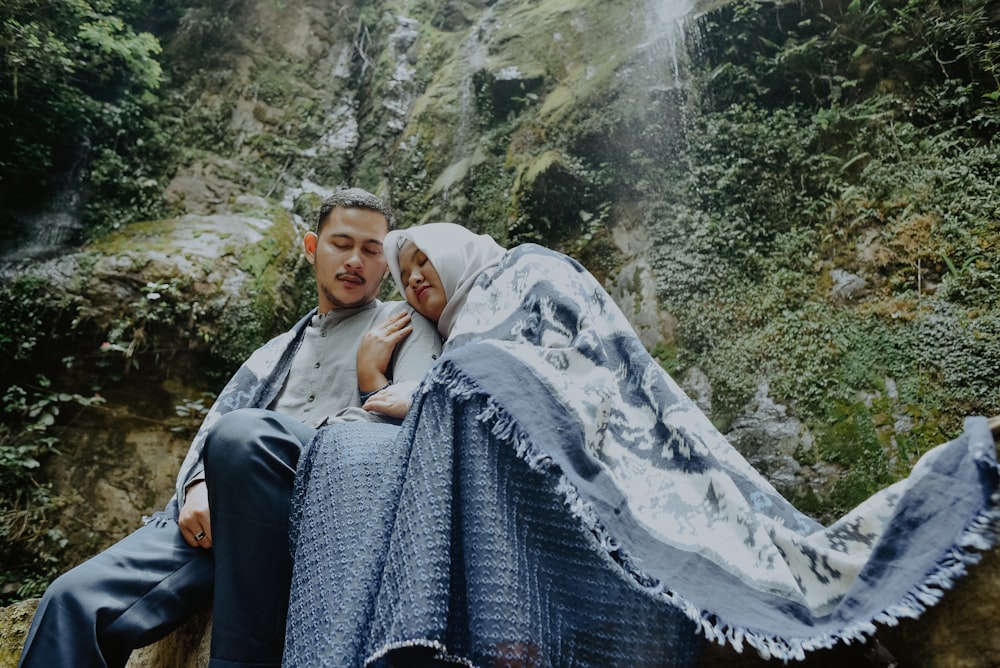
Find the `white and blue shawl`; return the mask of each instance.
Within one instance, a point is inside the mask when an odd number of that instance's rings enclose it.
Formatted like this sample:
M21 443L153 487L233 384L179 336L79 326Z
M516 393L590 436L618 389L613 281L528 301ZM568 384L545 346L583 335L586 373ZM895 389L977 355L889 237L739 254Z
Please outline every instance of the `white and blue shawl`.
M623 315L599 283L575 261L535 245L516 247L477 281L453 327L445 353L424 381L402 428L360 424L331 426L321 431L300 464L292 515L293 583L286 644L285 666L383 666L396 650L419 648L460 665L585 666L695 666L703 638L783 660L802 659L810 651L868 637L879 624L921 615L996 541L998 522L998 472L994 444L985 419L968 419L963 435L926 453L907 478L875 495L828 528L797 512L733 447L643 348Z

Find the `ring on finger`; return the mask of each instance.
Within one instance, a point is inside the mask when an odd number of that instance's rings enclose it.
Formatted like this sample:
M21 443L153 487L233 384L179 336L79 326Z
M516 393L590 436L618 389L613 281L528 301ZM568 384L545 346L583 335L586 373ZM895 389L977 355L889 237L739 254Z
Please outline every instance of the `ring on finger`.
M201 540L205 538L206 535L204 531L199 531L196 535L195 533L193 537L196 542Z

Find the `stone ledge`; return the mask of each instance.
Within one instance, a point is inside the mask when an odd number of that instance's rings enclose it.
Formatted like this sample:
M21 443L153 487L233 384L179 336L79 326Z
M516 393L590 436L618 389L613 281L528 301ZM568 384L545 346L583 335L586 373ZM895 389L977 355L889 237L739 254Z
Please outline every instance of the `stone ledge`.
M208 664L211 629L211 610L197 615L162 640L133 652L125 668L202 668ZM0 668L15 668L28 630L38 603L38 599L30 599L0 609Z
M212 623L212 614L210 610L198 614L162 640L133 652L125 668L201 668L208 666Z

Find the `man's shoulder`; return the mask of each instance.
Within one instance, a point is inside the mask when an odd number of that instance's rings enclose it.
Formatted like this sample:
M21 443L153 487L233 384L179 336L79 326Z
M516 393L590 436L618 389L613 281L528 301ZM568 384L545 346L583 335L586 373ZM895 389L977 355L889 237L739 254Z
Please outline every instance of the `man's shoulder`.
M436 324L415 311L406 301L387 301L385 302L379 302L377 308L377 316L374 322L379 322L397 313L405 311L409 311L411 316L411 324L415 332L421 332L432 335L434 338L438 337Z
M382 301L376 300L376 311L378 315L387 317L410 308L408 304L404 301Z
M277 365L287 349L295 341L297 333L304 327L306 322L315 311L303 318L290 329L273 337L255 350L242 365L260 377L267 374Z

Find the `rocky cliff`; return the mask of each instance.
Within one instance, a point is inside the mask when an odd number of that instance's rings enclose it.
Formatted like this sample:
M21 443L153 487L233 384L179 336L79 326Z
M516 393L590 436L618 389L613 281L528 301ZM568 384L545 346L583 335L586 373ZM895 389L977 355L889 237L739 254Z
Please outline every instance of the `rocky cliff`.
M967 97L934 96L957 119L944 140L921 129L943 123L902 68L929 61L929 81L945 66L895 33L878 34L875 8L857 28L847 3L726 3L718 7L660 0L383 0L376 2L286 0L282 2L192 3L162 35L165 79L147 120L156 137L129 128L129 158L148 168L154 142L174 144L173 160L145 180L171 214L150 222L103 220L103 231L81 248L58 248L4 271L4 320L25 323L15 336L3 330L5 387L22 389L24 414L51 415L37 432L6 424L17 447L31 439L46 504L15 504L5 511L6 534L39 546L34 571L13 573L2 583L7 600L39 593L47 573L66 568L124 535L169 497L177 465L212 395L247 351L288 324L309 306L312 286L297 243L323 195L337 185L359 185L387 196L405 224L452 219L509 244L538 241L577 257L607 285L647 346L752 461L795 501L824 520L907 472L921 452L957 432L964 414L996 411L1000 348L996 268L995 146L975 133L996 118L996 110L959 108ZM888 633L910 665L992 666L996 558L925 621ZM985 9L965 27L994 30L999 19ZM948 71L971 87L983 77ZM5 611L15 622L26 614L20 605ZM822 51L838 35L852 43Z

